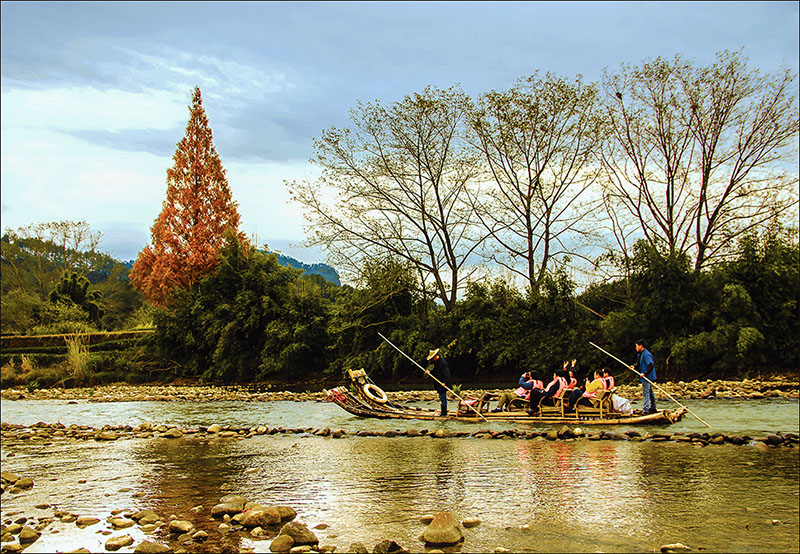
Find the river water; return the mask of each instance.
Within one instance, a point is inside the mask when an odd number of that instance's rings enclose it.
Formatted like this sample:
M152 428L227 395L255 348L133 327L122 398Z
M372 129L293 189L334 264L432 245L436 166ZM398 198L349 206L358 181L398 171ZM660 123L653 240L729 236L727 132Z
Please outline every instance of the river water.
M498 546L514 552L609 552L656 551L663 544L682 543L699 552L799 552L800 455L797 448L720 445L702 446L671 442L504 440L414 437L354 437L337 439L306 434L258 435L246 440L186 436L179 439L122 439L112 442L4 442L0 447L3 469L35 479L35 488L17 495L3 494L2 517L4 523L19 516L52 516L52 510L33 507L45 503L73 513L105 519L113 509L131 510L152 509L165 517L174 514L207 531L211 537L203 552L229 544L268 553L271 540L221 536L208 512L223 494L237 493L261 503L291 505L298 513L298 521L329 526L315 531L322 545L334 545L340 553L357 540L370 548L383 539L391 539L412 551L423 552L421 514L450 510L459 518L480 518L481 524L466 530L464 543L444 551L493 552ZM137 402L103 403L5 400L0 404L3 422L29 425L38 422L89 425L136 425L142 422L188 427L218 423L222 425L345 429L352 434L359 430L428 429L475 430L474 426L457 422L382 421L359 419L327 403ZM722 433L756 435L800 431L800 415L796 399L687 401L687 406ZM81 547L104 552L104 523L81 530L56 521L25 552L65 551ZM664 428L642 427L639 432L703 431L707 428L690 416L678 423ZM113 533L131 535L137 542L118 551L130 553L142 538L165 541L163 537L147 537L136 527ZM503 429L515 425L496 423L481 428Z

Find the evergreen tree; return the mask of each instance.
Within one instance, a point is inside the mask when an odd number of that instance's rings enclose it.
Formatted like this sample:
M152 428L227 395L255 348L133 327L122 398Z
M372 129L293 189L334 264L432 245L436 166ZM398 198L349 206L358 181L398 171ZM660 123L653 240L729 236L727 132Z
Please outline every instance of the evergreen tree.
M238 232L240 218L220 160L212 141L212 132L203 107L200 88L195 86L185 137L178 143L173 159L175 164L167 171L167 191L162 211L151 228L152 242L140 254L131 273L132 283L148 300L158 305L164 305L175 289L195 289L203 277L210 274L218 264L217 253L224 241L223 236L226 229L234 229L242 241L246 240L243 234Z

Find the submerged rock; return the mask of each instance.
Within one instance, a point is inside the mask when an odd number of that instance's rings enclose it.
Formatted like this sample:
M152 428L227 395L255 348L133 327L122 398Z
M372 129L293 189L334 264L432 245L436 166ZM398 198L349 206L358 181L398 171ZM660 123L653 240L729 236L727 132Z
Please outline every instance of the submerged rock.
M675 552L682 552L691 550L691 548L681 543L676 543L672 544L662 545L659 550L664 553Z
M293 539L291 535L280 535L274 539L270 545L270 551L275 552L289 552L295 544Z
M295 545L315 545L319 543L319 540L313 532L308 529L306 525L298 522L290 522L285 524L280 531L279 535L290 535L294 540Z
M383 540L375 545L373 549L373 554L381 554L404 553L409 551L405 549L400 545L394 541L390 540Z
M105 546L106 550L113 551L119 550L121 548L130 545L134 542L132 537L128 535L124 535L119 537L112 537L106 541Z
M158 554L168 552L172 550L166 545L145 540L138 545L137 546L134 551L135 553L150 554Z
M433 519L426 529L422 532L422 537L426 544L437 545L452 545L461 542L464 538L464 534L461 525L451 512L440 512L435 515Z
M465 528L470 528L478 526L481 522L482 521L478 518L467 518L461 521L462 525Z

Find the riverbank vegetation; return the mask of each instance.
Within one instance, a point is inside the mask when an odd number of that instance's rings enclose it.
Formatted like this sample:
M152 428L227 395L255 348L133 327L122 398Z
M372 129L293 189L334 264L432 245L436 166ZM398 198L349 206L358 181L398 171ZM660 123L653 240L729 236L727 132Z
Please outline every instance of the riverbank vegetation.
M470 97L456 86L444 91L430 86L387 107L377 102L357 105L350 128L325 130L315 144L319 180L285 183L309 220L308 244L322 246L345 279L345 286L279 264L276 256L250 243L238 229L239 215L213 142L198 88L194 92L187 131L167 175L167 198L153 228L152 241L132 267L98 251L99 237L83 222L55 222L6 231L2 238L2 333L40 335L154 329L142 336L81 346L79 337L68 344L13 347L3 338L2 387L92 384L120 380L139 382L178 378L218 383L338 381L348 369L363 368L380 383L423 382L421 372L378 337L380 332L416 360L424 360L430 348L442 348L456 383L514 382L521 371L535 369L547 376L566 359L578 358L580 373L609 364L624 382L627 372L589 344L590 340L632 363L636 338L649 340L660 380L726 378L797 372L800 359L800 251L797 226L797 76L790 72L768 75L749 69L742 54L723 52L712 65L700 66L680 58L652 60L606 72L602 84L536 73L508 89Z

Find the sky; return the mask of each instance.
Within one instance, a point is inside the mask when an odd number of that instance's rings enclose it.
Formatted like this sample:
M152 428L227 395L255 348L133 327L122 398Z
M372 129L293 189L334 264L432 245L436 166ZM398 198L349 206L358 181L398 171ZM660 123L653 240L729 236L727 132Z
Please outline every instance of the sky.
M166 172L186 128L193 86L199 85L217 149L242 218L241 230L257 241L307 263L325 261L322 250L302 247L305 223L299 206L291 204L284 180L315 179L320 170L308 161L314 156L313 142L326 128L348 126L348 112L359 101L389 104L432 84L443 89L459 83L469 95L504 89L537 71L599 82L605 69L678 54L702 64L711 63L720 50L743 50L752 67L769 73L786 67L798 71L798 2L156 2L1 2L0 125L0 214L3 230L48 221L86 221L103 234L100 249L122 260L134 259L150 239L150 228L161 210L166 190Z

